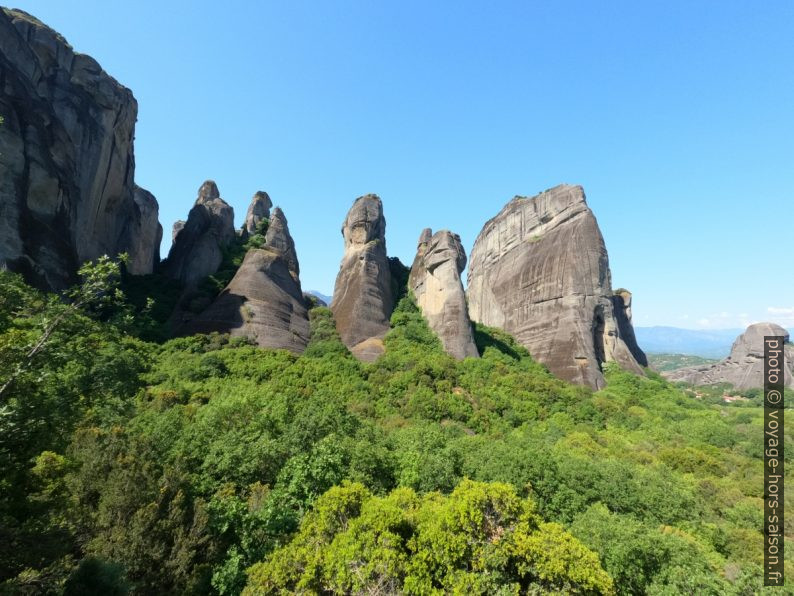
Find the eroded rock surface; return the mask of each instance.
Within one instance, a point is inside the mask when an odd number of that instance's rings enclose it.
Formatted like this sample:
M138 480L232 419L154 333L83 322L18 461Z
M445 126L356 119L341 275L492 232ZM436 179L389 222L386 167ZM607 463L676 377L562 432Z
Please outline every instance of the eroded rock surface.
M583 190L580 186L560 185L531 198L515 197L492 219L485 224L472 250L468 276L469 315L473 320L508 331L554 374L566 380L596 388L605 386L601 366L605 362L614 361L624 368L639 373L643 371L620 333L620 325L615 315L607 251L595 218L586 203Z
M357 199L349 211L342 227L345 251L336 280L331 307L342 340L353 353L365 360L375 360L384 350L371 341L363 348L356 350L357 345L369 339L382 339L389 329L389 323L394 304L391 275L385 241L385 222L381 199L375 195L365 195Z
M305 348L309 339L309 325L307 302L302 291L298 275L299 267L294 242L290 234L286 218L280 208L276 208L273 212L264 248L249 250L232 280L216 299L198 316L190 320L181 330L181 334L217 332L248 337L262 347L287 349L300 354Z
M408 285L414 294L417 303L430 327L439 337L446 351L455 358L460 359L479 356L473 337L472 329L467 310L465 295L460 275L466 265L466 255L458 235L445 230L434 233L429 229L425 229L419 239L416 256L411 269Z
M262 347L289 350L300 354L305 348L309 339L309 319L300 284L293 276L286 262L278 252L265 248L249 250L236 274L230 283L208 308L184 327L180 334L207 333L213 332L228 333L233 336L246 336Z
M248 208L242 231L242 236L246 238L257 233L257 227L262 221L270 218L270 210L272 206L272 202L268 194L263 191L257 191L254 196Z
M265 238L265 243L266 247L279 253L284 258L291 273L296 280L299 278L299 264L294 242L289 231L287 220L282 210L278 207L273 210Z
M791 344L788 332L777 324L767 322L750 325L735 341L728 358L716 363L683 368L662 373L668 380L684 382L694 385L708 385L722 383L729 383L738 390L743 390L763 387L764 359L764 347L763 342L765 336L781 336L785 338L784 354L785 358L784 383L785 387L794 387L794 345Z
M188 287L194 285L205 277L217 271L223 260L223 249L236 239L233 221L234 217L233 208L221 199L215 182L208 180L203 183L199 190L198 197L183 227L179 230L174 227L175 233L174 242L169 253L165 271L168 276L181 282Z
M93 58L75 52L62 36L28 14L18 10L0 9L0 111L5 121L0 127L0 265L23 274L29 282L46 289L60 289L75 281L76 269L85 261L127 252L131 273L150 273L154 262L159 260L157 202L150 194L135 186L133 144L137 105L132 93L107 74Z

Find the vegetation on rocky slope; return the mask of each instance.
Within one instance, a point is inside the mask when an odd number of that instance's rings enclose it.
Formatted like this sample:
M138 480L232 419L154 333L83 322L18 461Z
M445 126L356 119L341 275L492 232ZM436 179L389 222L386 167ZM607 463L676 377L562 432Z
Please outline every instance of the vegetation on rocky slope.
M505 333L477 325L474 336L483 358L457 361L445 354L408 295L395 308L383 358L368 365L353 359L340 341L328 308L311 310L312 339L304 355L262 349L219 335L175 339L158 344L136 339L138 318L114 290L116 276L106 268L92 299L81 309L29 288L15 275L0 271L0 381L26 363L2 397L0 421L0 581L7 592L81 594L363 592L542 593L761 594L762 548L761 408L698 401L653 373L644 378L606 366L607 388L596 392L555 379ZM41 350L27 358L53 320L66 311Z

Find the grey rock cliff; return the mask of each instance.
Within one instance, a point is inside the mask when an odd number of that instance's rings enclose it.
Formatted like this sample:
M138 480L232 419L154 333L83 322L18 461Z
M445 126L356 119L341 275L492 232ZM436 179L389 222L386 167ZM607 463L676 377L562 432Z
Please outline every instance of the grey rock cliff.
M785 387L794 387L794 345L791 344L788 332L777 324L767 322L750 325L735 341L728 358L714 364L689 367L662 373L668 380L684 382L694 385L708 385L728 382L738 390L743 390L763 387L764 359L764 348L763 341L765 336L783 336L786 343L784 347L785 360L784 381Z
M391 274L385 243L385 222L381 199L375 195L366 195L356 199L348 213L342 227L345 251L336 280L332 301L330 307L335 317L337 328L344 343L359 358L370 361L376 359L383 351L382 339L390 327L389 323L394 304Z
M268 194L263 191L257 191L254 196L249 206L243 226L242 231L243 238L256 234L258 225L264 220L270 218L270 209L272 206L272 202Z
M479 356L473 337L472 329L467 310L465 295L460 275L466 265L466 255L458 235L445 230L434 233L429 229L425 229L420 236L415 259L411 268L408 284L413 293L417 303L430 327L439 337L446 351L455 358L460 359Z
M236 239L233 221L234 216L232 207L221 199L216 184L212 181L205 181L199 189L198 197L183 227L178 231L176 223L174 229L175 233L174 242L169 253L166 268L167 275L189 287L195 284L203 278L217 271L223 260L223 249Z
M129 271L138 274L149 273L159 257L157 203L152 196L134 185L133 141L138 106L131 92L105 73L93 58L75 52L62 36L23 11L0 9L0 111L5 121L0 127L0 265L22 273L28 281L42 288L59 289L73 282L80 263L103 255L129 254Z
M298 353L305 349L309 338L309 323L305 297L302 291L298 275L299 268L294 243L289 231L286 218L280 208L273 211L265 248L249 250L236 274L228 285L206 310L190 321L180 330L180 334L219 332L248 337L262 347L286 349Z
M642 369L621 335L619 322L615 315L607 251L595 218L586 204L583 190L580 186L560 185L531 198L515 197L492 219L485 224L472 249L468 277L469 315L473 320L508 331L554 374L566 380L596 388L605 386L601 366L605 362L614 361L624 368L642 374Z

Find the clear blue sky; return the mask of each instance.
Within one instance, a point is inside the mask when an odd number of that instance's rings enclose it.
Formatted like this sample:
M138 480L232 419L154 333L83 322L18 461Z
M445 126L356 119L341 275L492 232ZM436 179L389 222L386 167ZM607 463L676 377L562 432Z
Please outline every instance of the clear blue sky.
M140 105L136 139L137 182L158 197L168 250L172 221L185 217L203 180L214 178L240 223L253 192L265 189L286 214L299 252L303 288L331 292L342 253L341 222L354 197L375 191L384 200L388 251L410 265L422 227L458 231L469 253L482 224L516 194L530 195L562 182L583 184L608 246L614 284L635 292L635 324L733 328L758 319L794 325L794 276L792 266L794 202L794 2L669 1L647 2L369 2L112 2L19 0L18 5L62 33L78 51L93 55L107 71L133 91Z

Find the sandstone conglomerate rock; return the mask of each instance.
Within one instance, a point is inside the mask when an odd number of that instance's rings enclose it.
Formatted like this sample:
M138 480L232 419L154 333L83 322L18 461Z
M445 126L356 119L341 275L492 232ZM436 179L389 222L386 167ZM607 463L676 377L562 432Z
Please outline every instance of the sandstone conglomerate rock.
M375 360L383 351L382 345L378 346L376 342L368 342L365 348L356 349L357 345L371 339L381 340L388 331L390 318L394 305L391 274L385 243L385 220L381 201L378 196L370 194L357 198L349 211L342 227L345 251L336 280L331 307L342 340L354 354L364 360Z
M223 249L233 242L236 238L233 221L234 217L233 208L221 199L215 182L208 180L203 183L199 190L198 197L183 227L177 231L177 224L174 228L175 233L174 242L169 253L166 265L166 272L168 276L183 283L188 288L207 276L216 272L223 261Z
M299 266L298 259L294 243L288 228L288 222L282 210L277 206L272 213L265 237L265 244L268 248L277 252L284 258L293 277L297 280L299 277Z
M469 316L473 320L508 331L554 374L566 380L596 388L605 386L601 367L604 362L614 361L624 368L641 374L643 370L621 335L619 321L615 315L607 251L595 218L586 203L583 190L580 186L560 185L531 198L515 197L492 219L485 224L472 249L468 275Z
M417 303L430 327L439 337L446 351L455 358L460 359L479 356L473 337L471 322L468 316L465 294L460 276L466 265L466 255L458 235L445 230L434 233L429 229L425 229L419 239L416 256L411 269L408 284L413 293Z
M74 282L79 264L105 255L114 256L125 251L129 255L128 270L136 274L150 273L159 256L158 206L152 195L135 186L133 144L137 105L132 93L107 74L93 58L75 52L62 36L23 11L0 9L0 114L5 119L0 128L0 265L23 274L29 282L46 289L60 289Z
M268 194L263 191L257 191L254 196L248 208L244 224L242 230L242 237L246 238L257 233L257 227L262 221L270 218L270 209L272 206L272 202Z

